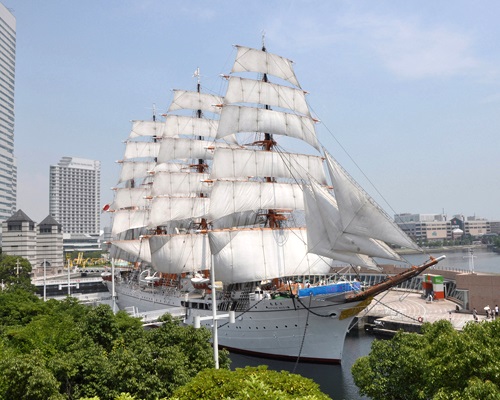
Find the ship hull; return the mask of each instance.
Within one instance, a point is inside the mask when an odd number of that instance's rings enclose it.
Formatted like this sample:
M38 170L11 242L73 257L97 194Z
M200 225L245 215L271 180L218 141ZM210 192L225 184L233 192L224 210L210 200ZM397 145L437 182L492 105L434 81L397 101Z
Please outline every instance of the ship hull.
M218 346L234 352L266 358L315 363L340 364L342 359L345 336L355 316L370 303L366 301L347 303L322 296L306 298L284 298L278 299L264 298L250 300L244 311L236 311L234 324L225 319L218 320ZM115 287L119 308L134 307L140 312L154 311L178 306L182 310L187 298L179 293L169 293L156 289L155 293L118 285ZM203 302L197 301L195 307L186 308L184 323L188 325L194 325L194 316L211 317L210 298ZM200 321L202 326L212 330L212 318ZM218 315L227 314L227 311L219 311Z
M145 289L140 288L135 285L119 284L114 285L117 298L117 303L120 310L134 309L139 312L143 312L156 311L173 307L177 307L181 308L181 296L178 290L168 288L162 289L163 288ZM111 285L110 281L106 283L110 292L112 291Z

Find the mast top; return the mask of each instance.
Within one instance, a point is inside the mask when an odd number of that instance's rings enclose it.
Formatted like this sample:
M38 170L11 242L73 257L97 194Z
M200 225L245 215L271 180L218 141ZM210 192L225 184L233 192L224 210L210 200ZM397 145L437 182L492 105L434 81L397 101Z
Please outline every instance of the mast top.
M198 66L197 69L194 71L193 76L194 77L197 79L197 87L199 92L200 90L200 69Z

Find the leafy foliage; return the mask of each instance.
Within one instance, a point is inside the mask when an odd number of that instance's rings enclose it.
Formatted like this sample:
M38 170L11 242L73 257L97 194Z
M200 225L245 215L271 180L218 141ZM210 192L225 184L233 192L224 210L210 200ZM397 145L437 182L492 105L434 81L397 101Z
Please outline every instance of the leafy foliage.
M178 322L166 316L161 327L150 330L143 329L141 322L123 312L114 314L108 306L101 305L93 308L79 304L75 299L69 298L63 301L50 300L45 303L32 294L12 286L7 290L0 292L0 399L63 399L98 398L102 400L113 399L151 399L166 398L205 368L213 368L213 354L210 342L210 334L207 330L181 327ZM229 367L228 353L221 350L219 363L224 369Z
M2 289L7 289L15 285L24 289L34 291L34 288L31 283L31 278L30 276L32 269L31 265L28 260L21 257L0 253L0 281L2 285Z
M267 366L238 368L234 371L207 369L201 372L185 386L175 391L170 400L227 399L266 399L289 400L295 399L300 400L318 400L329 399L329 397L321 392L318 385L310 379L284 371L280 372L267 370Z
M464 327L463 332L457 332L448 321L443 320L432 324L423 324L422 335L399 332L392 340L377 340L373 342L370 354L357 360L352 368L352 374L361 394L366 395L374 400L383 399L426 399L447 400L478 399L500 399L500 343L498 339L500 332L500 321L477 323L471 322Z

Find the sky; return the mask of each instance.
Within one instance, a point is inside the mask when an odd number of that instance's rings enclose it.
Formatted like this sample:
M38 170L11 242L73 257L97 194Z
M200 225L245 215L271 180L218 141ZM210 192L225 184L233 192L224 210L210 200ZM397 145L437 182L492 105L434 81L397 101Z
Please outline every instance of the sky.
M258 0L252 1L94 0L78 1L56 0L0 0L16 16L17 32L15 107L15 153L18 169L18 207L38 223L49 214L49 166L57 164L64 155L101 161L101 203L111 203L120 170L115 161L121 159L132 120L151 119L153 106L160 114L168 108L174 88L195 89L194 71L200 67L202 87L218 94L223 86L219 74L228 74L235 57L234 44L261 48L263 33L267 50L293 60L297 77L303 89L308 91L308 103L321 122L317 126L319 140L388 213L457 214L500 220L500 1L380 1ZM109 225L109 216L103 216L103 225Z

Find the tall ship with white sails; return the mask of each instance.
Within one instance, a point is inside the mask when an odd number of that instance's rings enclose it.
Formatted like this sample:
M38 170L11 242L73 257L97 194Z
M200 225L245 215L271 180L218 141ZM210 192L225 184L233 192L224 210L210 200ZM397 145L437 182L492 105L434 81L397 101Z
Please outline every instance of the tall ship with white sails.
M217 319L218 344L233 351L268 357L312 362L341 363L345 335L354 317L367 306L375 295L417 275L440 260L432 258L421 267L413 267L373 287L363 287L359 281L336 280L332 267L339 263L354 267L379 268L375 260L402 260L391 246L420 250L394 223L319 143L313 117L290 60L262 49L236 46L236 58L223 97L202 92L199 78L196 91L175 90L173 100L165 115L150 121L134 121L126 146L119 183L114 200L106 209L113 212L113 234L112 257L134 263L136 280L117 277L115 288L120 308L133 306L142 311L168 309L172 314L182 315L184 323L212 325L211 315L234 312L234 323ZM285 145L303 150L297 153L286 150Z

